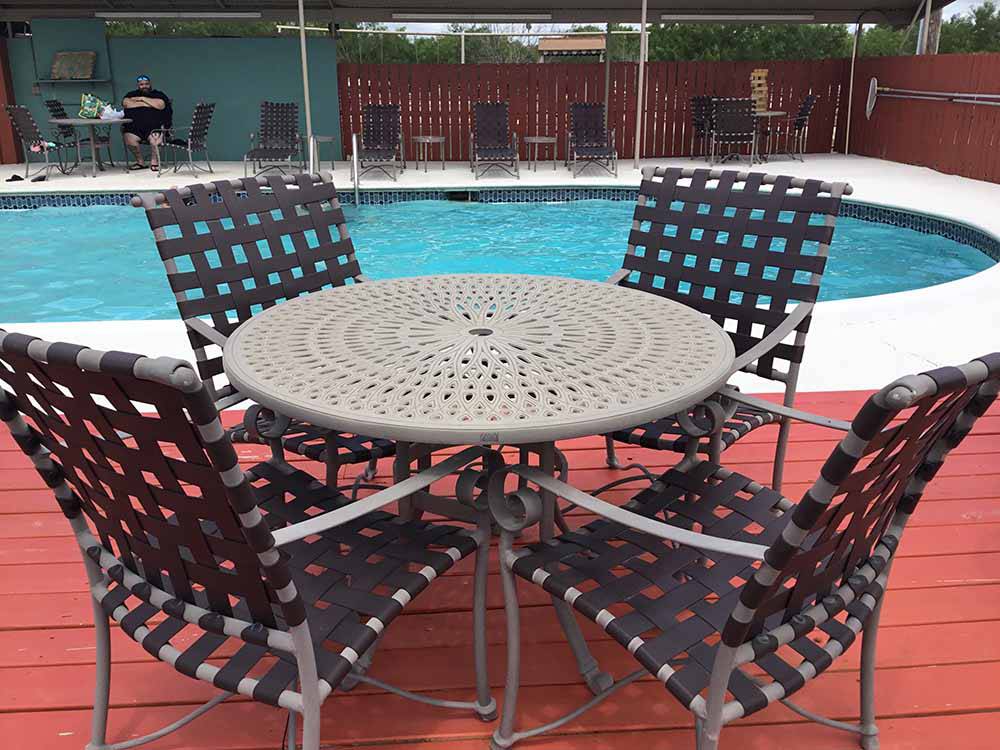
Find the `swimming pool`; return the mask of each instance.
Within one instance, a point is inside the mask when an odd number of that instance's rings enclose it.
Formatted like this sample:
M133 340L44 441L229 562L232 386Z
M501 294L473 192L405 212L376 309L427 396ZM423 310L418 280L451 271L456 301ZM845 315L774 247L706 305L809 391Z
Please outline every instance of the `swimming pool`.
M485 203L432 200L344 207L363 272L372 279L450 272L536 273L603 280L621 266L634 205L630 201L584 200L556 203ZM0 322L169 319L178 315L143 214L139 209L117 206L89 206L0 211L0 276L3 280L0 298ZM964 277L993 265L994 261L976 248L933 234L841 216L838 222L820 297L821 301L874 295L919 288Z

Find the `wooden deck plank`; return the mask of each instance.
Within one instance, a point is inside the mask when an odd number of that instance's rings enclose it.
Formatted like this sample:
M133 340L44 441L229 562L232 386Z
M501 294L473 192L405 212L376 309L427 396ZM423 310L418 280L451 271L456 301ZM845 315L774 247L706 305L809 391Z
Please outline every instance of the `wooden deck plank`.
M883 750L936 750L959 743L964 748L994 748L1000 721L1000 525L1000 407L993 408L932 483L902 543L883 613L884 634L880 640L878 702ZM90 607L77 553L64 518L10 438L0 430L0 612L0 675L0 734L8 747L40 750L82 747L88 736L93 647ZM465 560L414 602L386 634L374 674L412 689L432 690L437 697L468 699L470 686L471 562ZM492 728L468 716L411 704L364 685L353 693L333 696L324 709L323 743L395 749L420 740L430 750L482 749ZM644 680L560 732L531 744L545 750L691 746L690 718L654 680ZM110 738L125 739L171 721L211 693L211 688L190 680L157 663L117 629L113 631L114 671ZM524 652L524 722L552 719L586 697L550 608L538 587L522 585ZM282 713L242 700L228 703L155 747L230 750L277 748L284 720ZM772 707L727 730L725 745L751 749L814 744L822 750L857 747L852 737L803 722L783 707ZM859 650L855 648L797 697L802 704L847 719L855 717ZM794 428L784 494L796 499L807 489L839 435L805 424ZM592 436L563 444L573 467L572 483L588 490L622 475L603 465L603 440ZM726 454L726 464L750 476L767 480L775 429L756 431ZM492 684L501 698L504 632L499 585L495 575L490 580L488 627ZM867 392L801 394L800 408L850 418ZM601 661L621 673L635 662L589 621L583 627ZM662 469L674 461L672 454L619 445L620 456ZM257 446L240 446L241 461L260 460L266 452ZM626 499L633 490L623 489L607 496L616 503ZM584 523L592 516L573 510L571 523ZM227 412L225 422L236 421L240 415Z

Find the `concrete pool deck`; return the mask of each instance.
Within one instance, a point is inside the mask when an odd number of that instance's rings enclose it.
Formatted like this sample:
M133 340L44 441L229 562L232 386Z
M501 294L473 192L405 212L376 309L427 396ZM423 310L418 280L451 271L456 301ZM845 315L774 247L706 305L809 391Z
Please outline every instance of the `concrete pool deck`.
M879 296L818 303L798 387L802 390L853 390L879 387L902 374L965 361L989 351L1000 350L1000 264L960 280L922 289ZM1000 238L1000 186L902 164L863 157L832 155L809 155L804 162L776 160L753 170L851 182L856 200L940 216L969 224ZM592 168L574 180L561 164L553 171L549 162L540 163L537 173L523 168L520 181L494 172L476 182L465 163L451 162L445 170L431 162L427 172L408 169L396 183L374 174L364 179L363 189L460 189L556 187L635 187L640 177L629 162L621 162L617 179ZM0 322L0 326L56 340L70 340L103 349L119 349L192 358L180 320L159 321L108 321L53 323ZM136 192L207 180L242 177L242 164L221 163L214 175L164 174L111 170L97 177L57 175L42 183L4 181L18 169L13 166L0 167L0 193ZM705 163L686 159L644 159L643 165L701 166ZM745 389L756 392L774 390L774 384L747 376L739 381ZM350 190L349 170L343 161L334 170L334 181L344 190ZM747 169L746 163L728 168Z

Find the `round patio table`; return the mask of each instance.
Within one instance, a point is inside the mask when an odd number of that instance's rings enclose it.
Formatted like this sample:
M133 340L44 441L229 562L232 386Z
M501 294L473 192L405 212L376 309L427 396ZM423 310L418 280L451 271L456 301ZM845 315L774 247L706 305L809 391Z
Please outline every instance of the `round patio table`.
M279 413L327 428L414 443L438 445L531 444L605 433L650 421L683 410L717 390L729 375L735 352L730 337L712 321L691 308L653 294L604 283L531 275L461 275L455 274L369 282L322 291L279 304L245 321L229 338L224 349L225 374L242 393Z
M99 167L103 171L103 165L99 161L98 153L96 142L96 134L95 127L100 126L131 123L132 119L124 118L109 120L103 120L95 118L76 118L68 117L66 118L50 118L49 123L57 125L67 125L76 128L88 128L92 160L92 177L96 178Z

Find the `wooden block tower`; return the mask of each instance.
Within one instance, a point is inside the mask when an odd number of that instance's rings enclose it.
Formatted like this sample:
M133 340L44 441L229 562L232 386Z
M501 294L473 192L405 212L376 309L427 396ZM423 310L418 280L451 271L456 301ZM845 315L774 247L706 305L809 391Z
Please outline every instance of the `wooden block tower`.
M768 110L768 86L767 81L768 69L759 68L753 70L750 77L751 95L754 101L755 111L762 112Z

